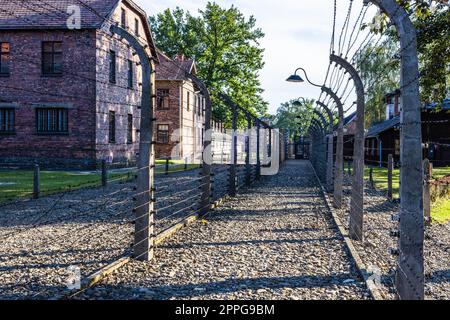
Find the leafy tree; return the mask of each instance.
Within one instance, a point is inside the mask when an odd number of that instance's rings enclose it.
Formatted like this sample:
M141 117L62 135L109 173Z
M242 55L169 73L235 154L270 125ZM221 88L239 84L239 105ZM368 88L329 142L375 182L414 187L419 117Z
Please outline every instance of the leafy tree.
M359 71L366 90L366 127L370 126L374 123L379 122L385 119L385 105L384 98L387 93L399 88L400 79L399 60L394 57L397 52L397 44L390 38L388 38L377 46L373 44L368 45L357 58L355 62Z
M432 1L418 0L397 0L410 13L410 17L415 27L417 32L420 78L421 99L423 103L428 103L432 102L441 103L448 93L449 82L450 50L450 34L449 30L450 22L450 14L448 1L436 0ZM376 15L371 26L371 32L382 33L388 37L392 43L398 43L398 36L394 28L387 28L388 17Z
M313 110L314 106L314 100L310 100L301 98L298 100L292 100L281 104L277 111L275 118L275 127L283 129L288 129L290 133L290 138L293 138L297 135L306 135L310 124L311 120L314 116ZM301 100L301 104L297 103Z
M264 49L260 48L259 41L264 37L264 33L256 25L256 21L253 16L246 18L236 7L224 8L213 2L208 2L204 10L199 10L199 16L195 17L189 13L178 8L172 11L168 9L155 17L150 17L150 22L154 31L157 45L161 50L171 56L181 53L196 60L198 68L199 76L205 83L211 92L213 103L213 110L215 117L228 123L232 120L229 108L218 98L218 93L222 92L228 94L235 102L255 115L261 116L266 114L268 104L261 97L262 91L259 79L259 71L264 67L263 56Z

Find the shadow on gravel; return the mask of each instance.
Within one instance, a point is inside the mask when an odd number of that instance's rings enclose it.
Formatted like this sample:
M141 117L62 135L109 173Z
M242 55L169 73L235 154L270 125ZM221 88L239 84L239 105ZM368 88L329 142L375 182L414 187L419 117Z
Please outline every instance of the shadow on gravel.
M428 278L427 276L427 281L425 282L439 283L443 283L450 282L450 269L445 269L447 270L441 270L433 272Z
M198 242L160 246L160 248L169 249L189 248L196 247L205 246L209 247L224 246L236 246L255 245L278 244L297 244L312 243L328 241L342 241L341 237L321 237L323 238L318 238L298 240L287 239L269 240L252 240L246 241L224 242L210 242L206 240L202 243Z
M342 273L340 274L332 274L325 276L310 276L306 275L287 277L270 277L252 278L230 279L222 281L193 284L180 284L153 286L142 288L119 285L109 286L111 285L102 286L102 292L108 294L114 295L114 291L123 292L127 292L130 297L135 292L135 297L145 295L145 299L165 300L173 298L178 299L182 299L199 297L207 295L233 293L242 290L251 290L256 291L261 289L266 290L274 290L286 288L290 288L294 289L305 288L311 289L329 287L333 285L340 287L353 287L356 285L363 285L358 282L343 283L349 279L353 279L353 275L348 273Z

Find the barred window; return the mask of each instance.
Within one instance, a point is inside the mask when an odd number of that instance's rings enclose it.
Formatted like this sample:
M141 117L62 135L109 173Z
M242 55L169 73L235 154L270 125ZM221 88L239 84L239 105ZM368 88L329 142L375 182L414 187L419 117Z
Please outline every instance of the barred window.
M127 29L127 15L126 10L122 8L121 11L121 26L123 29Z
M0 133L10 133L15 131L15 110L11 108L6 108L4 109L0 109Z
M160 143L166 144L169 143L169 125L162 124L157 126L157 142Z
M44 75L57 75L62 74L62 42L42 42L42 71Z
M170 103L169 96L169 90L167 89L158 89L157 92L157 108L161 110L166 110L170 108L169 101Z
M135 19L135 34L138 38L140 35L139 20L137 19Z
M133 61L129 60L128 60L128 88L132 89L133 88L134 78L134 74Z
M10 73L10 47L9 43L4 42L0 42L0 76L8 76Z
M187 111L190 111L190 92L187 92Z
M36 125L38 133L68 133L68 109L62 108L36 108Z
M127 133L127 142L128 144L132 144L133 142L133 116L132 114L128 114L128 118Z
M109 111L109 115L108 119L109 125L109 143L115 143L116 141L116 121L115 112L113 111Z
M111 50L110 49L109 64L109 82L115 84L116 82L116 55L115 51Z

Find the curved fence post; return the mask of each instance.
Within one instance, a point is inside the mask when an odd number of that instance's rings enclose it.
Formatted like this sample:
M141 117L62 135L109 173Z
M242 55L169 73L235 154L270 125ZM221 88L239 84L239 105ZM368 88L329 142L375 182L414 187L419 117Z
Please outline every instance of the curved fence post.
M336 158L334 170L334 205L337 209L342 207L343 188L343 136L344 116L344 112L343 105L339 97L330 89L326 87L322 87L322 91L328 94L335 102L337 106L339 115L339 120L337 133L338 133L337 137L336 152Z
M136 52L139 58L142 68L142 84L140 136L138 165L136 206L134 210L135 214L135 227L133 251L133 255L135 259L143 261L148 261L152 259L154 255L154 242L155 238L154 229L155 224L154 219L155 212L154 207L155 203L154 198L154 179L155 157L153 141L154 118L152 93L154 92L153 82L154 76L154 69L145 49L133 35L118 26L112 25L111 31L126 39L129 44Z
M354 140L353 161L352 189L350 210L349 235L352 239L362 241L363 239L364 208L364 159L365 117L365 96L363 83L357 71L351 64L341 57L332 54L329 59L343 68L350 76L354 82L357 95L356 131Z
M400 299L411 300L424 300L424 261L423 254L424 232L423 199L422 182L423 178L422 155L421 112L420 106L419 85L418 81L419 73L416 30L409 17L408 13L394 0L370 0L384 11L395 25L400 40L401 68L401 91L403 108L401 114L401 129L400 138L401 158L400 187L401 207L399 227L400 227L399 252L396 276L396 289ZM367 4L369 0L364 0Z

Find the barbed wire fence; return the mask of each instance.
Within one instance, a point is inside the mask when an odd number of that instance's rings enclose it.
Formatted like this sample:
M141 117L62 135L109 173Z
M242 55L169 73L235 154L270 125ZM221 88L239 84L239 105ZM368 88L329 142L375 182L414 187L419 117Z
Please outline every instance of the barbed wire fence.
M418 157L422 158L420 126L428 121L420 121L420 110L417 90L419 75L403 68L401 86L400 90L410 104L418 107L407 118L402 118L398 126L401 142L399 148L383 147L383 153L389 152L388 159L381 158L379 146L362 145L366 178L362 203L358 205L353 199L355 195L355 164L362 159L356 156L356 143L353 131L345 136L343 153L339 155L336 145L337 122L330 123L334 127L332 136L327 129L328 124L317 117L310 125L312 163L322 183L327 183L325 168L331 164L327 161L329 152L325 147L329 140L333 141L333 178L336 179L338 159L343 156L346 164L342 167L344 174L342 207L337 206L335 210L351 234L352 226L351 211L359 211L363 217L361 224L362 235L353 242L369 272L369 279L376 279L383 298L424 299L425 279L439 279L439 262L431 261L429 253L424 256L423 235L427 232L425 252L431 250L438 240L433 230L438 227L424 228L424 223L429 224L429 210L424 214L422 203L427 207L427 198L422 199L422 184L426 185L429 178L419 173L427 170L426 159L419 166ZM347 32L350 21L350 12L355 5L350 1L338 42L337 35L336 3L332 39L330 47L331 57L337 56L353 64L362 65L375 54L375 49L383 39L383 34L366 31L364 36L361 26L373 23L364 19L368 14L369 2L364 2L356 18L353 31ZM341 64L335 63L331 59L324 83L330 90L322 90L317 105L323 105L335 112L339 104L348 105L345 112L351 111L356 103L346 103L355 88L355 77L346 78L351 72ZM409 17L414 13L414 5L407 12L392 1L372 1L380 10L387 13L390 18L387 28L393 28L402 23L406 30L410 29ZM400 35L401 47L395 57L417 59L414 55L415 42L414 29ZM365 91L371 90L378 84L387 79L385 74L381 74L365 82ZM417 139L414 142L406 139L404 135L413 133ZM412 183L419 184L413 196L410 192ZM362 36L359 47L355 46L358 36ZM361 121L361 116L356 114L355 122ZM335 93L338 98L330 96L330 91ZM440 147L445 147L445 143L437 142ZM324 110L316 109L320 112L326 117ZM350 41L343 40L350 34ZM432 283L428 282L425 286L430 287ZM350 44L343 48L342 43ZM414 173L415 180L410 179ZM434 144L430 141L424 144Z
M223 201L262 179L261 169L283 160L285 147L275 148L282 136L272 133L276 130L227 98L225 103L237 117L245 119L246 127L240 127L235 123L227 129L212 118L212 106L208 90L201 80L183 70L198 87L207 102L196 106L204 118L204 136L196 154L188 161L178 162L174 159L156 159L154 149L156 142L154 130L156 92L151 79L155 73L154 66L147 54L147 40L118 27L116 22L104 17L80 0L81 4L104 20L106 26L96 34L97 49L108 55L108 45L118 45L140 58L135 64L143 73L143 81L136 80L136 91L142 99L141 103L118 101L111 99L92 99L59 92L49 93L13 85L0 84L0 87L20 94L27 93L47 97L131 107L139 111L132 115L137 127L134 144L137 165L123 170L109 169L105 160L97 164L97 170L69 172L71 182L59 181L62 172L54 174L45 163L28 168L23 189L8 186L10 194L0 196L0 221L1 255L0 297L13 300L20 297L47 298L57 296L67 288L80 289L73 282L73 274L87 278L107 265L124 257L132 257L139 260L149 260L157 256L158 245L189 223L204 217ZM82 81L125 89L120 83L126 83L127 79L118 78L115 84L74 71L69 74ZM75 146L59 149L61 153L88 152L95 155L99 146L108 150L109 143L99 143L94 146ZM37 158L41 152L56 152L50 147L33 150L10 149L7 145L0 147L2 154L26 152ZM14 175L24 168L21 163L2 163L4 170ZM197 143L195 137L184 135L190 147ZM69 18L67 13L54 7L56 15ZM27 59L27 63L40 66L39 60ZM2 11L21 19L6 7ZM30 27L36 25L34 21L23 18ZM117 58L128 62L129 57L118 54ZM129 148L129 144L118 142L116 146ZM181 100L179 96L169 95L170 99ZM47 7L52 5L43 1L40 6ZM185 89L195 95L198 91ZM179 64L172 62L176 67L181 68ZM275 154L272 150L281 151Z

